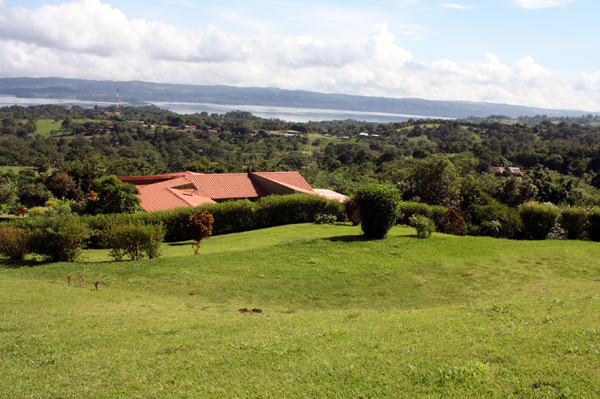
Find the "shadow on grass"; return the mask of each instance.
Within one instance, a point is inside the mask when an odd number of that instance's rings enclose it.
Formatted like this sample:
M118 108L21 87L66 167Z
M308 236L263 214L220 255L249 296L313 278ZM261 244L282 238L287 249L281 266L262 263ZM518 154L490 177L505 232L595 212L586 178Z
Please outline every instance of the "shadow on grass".
M50 263L41 260L31 259L24 260L10 259L2 259L1 264L0 262L0 267L4 268L5 267L11 269L17 269L23 267L32 267L40 265L46 263Z
M342 236L326 237L320 238L321 240L335 242L361 242L376 241L380 239L370 238L363 235L344 235Z
M408 239L423 240L415 234L413 235L405 235L394 237L387 236L381 239L377 238L370 238L363 235L348 235L329 237L324 237L319 239L326 241L325 240L333 242L367 242L374 241L372 242L383 240L389 238L397 238Z

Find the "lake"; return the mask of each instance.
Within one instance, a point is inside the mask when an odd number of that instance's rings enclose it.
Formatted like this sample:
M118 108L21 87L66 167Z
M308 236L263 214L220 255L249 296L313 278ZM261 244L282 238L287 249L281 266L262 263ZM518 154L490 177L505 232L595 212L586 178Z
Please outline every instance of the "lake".
M358 111L323 109L280 107L274 106L239 105L227 105L200 103L156 102L148 102L160 108L166 109L179 114L191 114L204 112L222 114L235 110L246 111L263 118L271 118L292 122L327 121L340 120L352 120L381 123L400 122L410 119L454 119L443 117L402 114ZM68 106L78 105L85 108L89 108L96 105L101 106L115 105L115 102L89 101L84 101L68 99L34 99L0 95L0 107L5 106L17 105L24 106L46 104L56 104ZM132 105L121 101L120 106L129 106Z

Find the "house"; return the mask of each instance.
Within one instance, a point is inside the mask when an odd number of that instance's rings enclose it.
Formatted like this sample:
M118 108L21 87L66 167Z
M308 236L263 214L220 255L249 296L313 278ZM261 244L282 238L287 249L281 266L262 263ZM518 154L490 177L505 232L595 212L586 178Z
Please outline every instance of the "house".
M523 174L520 168L516 167L510 167L506 168L502 167L492 167L491 169L492 173L497 174L504 174L507 170L517 177L523 177Z
M185 172L146 176L119 177L119 180L133 184L137 187L140 192L138 196L141 200L141 207L147 211L167 210L182 207L198 206L207 203L215 203L237 199L248 199L253 200L270 195L282 195L298 193L303 193L322 196L342 202L347 198L341 194L328 190L313 189L298 172L262 172L219 174L207 174L185 171Z

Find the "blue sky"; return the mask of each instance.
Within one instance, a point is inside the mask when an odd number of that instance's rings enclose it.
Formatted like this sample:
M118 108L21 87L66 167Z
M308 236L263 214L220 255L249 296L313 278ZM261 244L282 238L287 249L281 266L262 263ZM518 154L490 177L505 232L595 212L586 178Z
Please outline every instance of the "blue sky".
M495 102L535 106L600 111L600 62L595 41L600 35L600 2L596 0L496 0L432 1L428 0L316 1L298 1L92 0L55 1L31 0L0 0L0 76L57 76L78 78L273 87L376 96Z

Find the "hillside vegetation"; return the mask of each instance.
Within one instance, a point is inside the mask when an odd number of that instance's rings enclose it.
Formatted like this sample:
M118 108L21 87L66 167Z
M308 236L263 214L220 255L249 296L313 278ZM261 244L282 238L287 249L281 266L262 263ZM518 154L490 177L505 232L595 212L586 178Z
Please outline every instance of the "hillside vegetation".
M480 237L461 237L435 234L428 240L417 239L414 229L395 226L384 240L365 240L356 226L303 224L217 236L203 244L202 255L194 257L191 242L163 244L163 258L139 261L111 262L106 250L86 250L86 263L39 263L34 260L0 262L0 360L0 392L7 397L61 398L202 397L593 397L599 396L600 307L598 243L579 241L514 241ZM81 271L85 283L80 289L76 276ZM74 277L69 287L66 274Z

